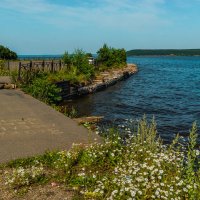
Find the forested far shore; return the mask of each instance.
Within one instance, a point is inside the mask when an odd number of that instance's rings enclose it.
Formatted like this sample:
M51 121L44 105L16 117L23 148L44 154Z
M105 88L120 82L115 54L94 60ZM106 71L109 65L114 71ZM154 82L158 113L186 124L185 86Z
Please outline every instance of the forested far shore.
M127 51L127 56L200 56L200 49L137 49L133 50Z

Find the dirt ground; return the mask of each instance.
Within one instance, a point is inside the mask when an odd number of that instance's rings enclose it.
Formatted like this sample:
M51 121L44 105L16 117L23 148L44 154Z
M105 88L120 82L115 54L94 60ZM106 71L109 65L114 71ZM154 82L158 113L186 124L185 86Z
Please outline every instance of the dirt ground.
M1 188L0 191L0 200L71 200L72 198L72 192L68 191L63 188L59 187L53 187L50 185L46 185L44 186L37 186L29 189L28 192L22 195L16 194L13 192L9 192L9 190L6 190Z
M15 190L10 190L4 183L5 181L1 172L0 177L0 200L71 200L74 193L75 192L67 190L67 188L63 186L61 186L55 183L48 183L44 185L38 185L29 188L26 192L22 192L22 194L17 194L13 191Z

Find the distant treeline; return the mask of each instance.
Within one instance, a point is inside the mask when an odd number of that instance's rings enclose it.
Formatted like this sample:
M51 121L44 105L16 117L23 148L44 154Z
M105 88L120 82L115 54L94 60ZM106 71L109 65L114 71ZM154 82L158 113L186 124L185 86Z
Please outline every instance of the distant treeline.
M200 49L163 49L149 50L139 49L135 49L137 50L133 50L127 51L127 56L167 56L171 55L178 56L193 56L200 55Z

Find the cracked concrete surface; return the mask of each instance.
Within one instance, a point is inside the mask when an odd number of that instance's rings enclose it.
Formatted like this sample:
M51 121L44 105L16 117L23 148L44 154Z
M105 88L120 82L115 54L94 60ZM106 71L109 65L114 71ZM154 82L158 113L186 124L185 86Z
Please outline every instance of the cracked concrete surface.
M0 163L9 161L13 159L31 156L43 153L48 150L63 149L70 149L73 143L83 143L85 144L94 141L95 139L99 140L98 136L92 133L89 133L88 130L81 126L71 119L56 111L52 108L28 95L19 90L0 90Z

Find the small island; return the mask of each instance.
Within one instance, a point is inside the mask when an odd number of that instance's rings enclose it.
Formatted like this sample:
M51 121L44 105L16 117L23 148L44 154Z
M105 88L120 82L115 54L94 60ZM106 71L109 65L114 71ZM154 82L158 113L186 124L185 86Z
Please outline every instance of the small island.
M134 49L136 50L131 50L127 51L127 56L200 56L200 49Z

